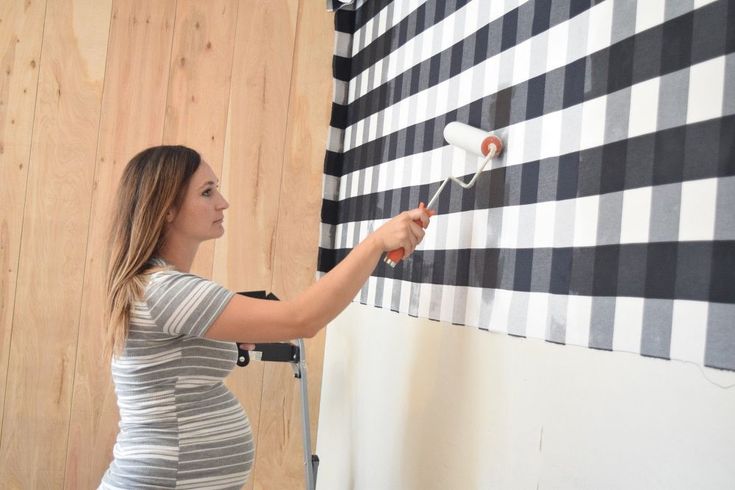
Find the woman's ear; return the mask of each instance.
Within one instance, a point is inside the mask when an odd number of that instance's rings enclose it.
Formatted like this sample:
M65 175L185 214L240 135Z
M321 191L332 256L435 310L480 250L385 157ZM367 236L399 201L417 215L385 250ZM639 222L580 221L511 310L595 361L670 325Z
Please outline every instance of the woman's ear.
M172 208L168 210L166 214L166 221L167 223L171 223L174 219L176 214L174 209Z

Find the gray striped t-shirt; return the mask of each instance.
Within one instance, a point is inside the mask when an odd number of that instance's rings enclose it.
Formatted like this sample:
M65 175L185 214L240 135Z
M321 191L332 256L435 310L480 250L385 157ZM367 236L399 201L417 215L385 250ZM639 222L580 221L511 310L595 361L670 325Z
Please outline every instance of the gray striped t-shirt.
M151 274L142 300L135 303L131 310L129 333L123 354L112 361L112 373L120 414L120 428L114 450L114 458L102 480L99 489L240 489L249 477L254 455L254 444L249 421L239 402L223 383L224 378L235 366L238 347L232 342L223 342L202 338L206 331L222 311L234 294L213 282L194 275L165 269Z

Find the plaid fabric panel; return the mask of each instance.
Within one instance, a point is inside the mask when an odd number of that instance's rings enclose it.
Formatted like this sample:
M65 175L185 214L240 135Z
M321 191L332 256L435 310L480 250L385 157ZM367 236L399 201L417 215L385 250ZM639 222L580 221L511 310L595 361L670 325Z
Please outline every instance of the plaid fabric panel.
M505 151L468 191L453 184L443 190L425 240L412 257L392 269L381 263L356 299L363 303L422 317L554 342L688 361L735 371L735 1L621 1L543 0L492 2L484 0L371 0L335 5L334 103L325 164L319 271L326 274L352 247L389 218L428 199L448 175L472 178L482 160L446 143L441 133L448 122L459 121L500 135L506 144Z

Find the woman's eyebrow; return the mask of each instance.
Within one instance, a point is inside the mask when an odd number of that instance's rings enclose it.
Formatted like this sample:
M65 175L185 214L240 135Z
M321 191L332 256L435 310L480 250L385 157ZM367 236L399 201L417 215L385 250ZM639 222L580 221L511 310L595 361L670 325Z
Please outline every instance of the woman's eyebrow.
M201 189L205 187L210 185L214 185L214 186L218 185L218 182L210 180L201 185L200 188Z

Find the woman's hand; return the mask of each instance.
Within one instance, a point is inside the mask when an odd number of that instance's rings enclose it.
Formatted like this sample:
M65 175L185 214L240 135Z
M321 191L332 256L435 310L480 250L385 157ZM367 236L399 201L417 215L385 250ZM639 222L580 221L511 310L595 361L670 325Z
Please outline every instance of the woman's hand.
M383 252L388 252L396 249L403 248L405 252L404 257L408 257L415 249L418 244L423 240L425 233L424 228L428 227L430 217L434 213L422 207L402 212L380 227L373 233L373 237L378 243Z

